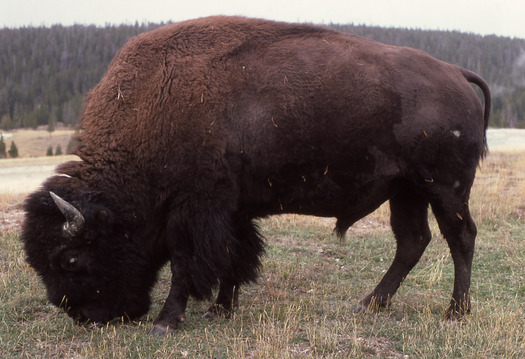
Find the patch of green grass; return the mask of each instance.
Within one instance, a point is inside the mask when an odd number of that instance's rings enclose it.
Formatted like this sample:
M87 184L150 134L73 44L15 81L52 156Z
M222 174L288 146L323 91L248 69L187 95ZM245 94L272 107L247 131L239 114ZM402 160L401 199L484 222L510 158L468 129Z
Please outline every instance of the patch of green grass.
M169 267L164 268L152 295L153 305L149 313L138 322L129 324L114 322L102 328L91 330L76 325L62 312L46 302L44 287L35 274L26 264L17 232L4 230L0 234L0 350L2 358L270 358L428 358L525 358L525 227L523 221L524 198L522 173L525 166L518 157L498 156L486 161L473 190L472 211L478 226L478 233L472 279L472 314L462 322L443 322L441 317L451 297L454 274L452 261L445 241L439 233L435 221L431 220L433 239L421 260L409 275L394 298L392 306L375 314L357 314L353 311L359 299L373 289L390 265L395 251L395 243L388 225L388 207L384 206L376 213L357 223L342 242L332 232L334 220L291 215L274 217L261 221L261 230L269 242L263 270L257 284L242 288L239 309L232 319L200 319L210 303L189 301L187 320L176 334L164 338L152 337L147 334L169 291L170 278Z

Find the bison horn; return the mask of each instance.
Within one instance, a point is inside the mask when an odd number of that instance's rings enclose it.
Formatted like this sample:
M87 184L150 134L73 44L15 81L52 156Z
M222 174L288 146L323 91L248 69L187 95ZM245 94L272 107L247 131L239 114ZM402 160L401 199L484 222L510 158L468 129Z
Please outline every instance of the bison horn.
M50 194L55 203L66 219L63 227L64 233L69 236L73 237L82 233L85 221L83 214L71 204L52 192Z

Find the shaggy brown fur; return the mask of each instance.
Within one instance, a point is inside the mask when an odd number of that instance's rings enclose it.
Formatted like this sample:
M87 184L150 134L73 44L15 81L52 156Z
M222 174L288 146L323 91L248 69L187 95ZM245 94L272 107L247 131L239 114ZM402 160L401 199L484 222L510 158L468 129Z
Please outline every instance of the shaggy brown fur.
M280 213L298 213L338 217L336 231L343 236L350 225L390 199L392 227L397 240L397 253L393 264L379 285L360 302L359 310L388 305L404 277L418 261L430 239L426 209L431 206L450 247L456 271L453 296L446 317L459 317L470 310L469 285L476 230L467 205L477 165L485 150L485 134L491 105L488 87L479 76L414 49L390 46L316 26L280 23L234 17L211 17L169 25L130 40L113 60L105 76L90 94L82 116L81 146L76 152L83 161L66 163L57 171L70 177L52 177L26 202L26 219L22 236L30 265L36 268L47 286L50 300L79 320L102 322L117 316L137 317L149 310L149 291L161 265L170 260L173 276L171 290L152 332L159 335L175 329L183 318L188 297L206 298L219 285L218 299L209 312L230 311L237 305L238 286L256 279L264 244L252 221L259 217ZM67 237L62 229L64 218L48 193L52 191L83 213L85 224L82 233ZM470 82L480 85L485 97L485 112Z

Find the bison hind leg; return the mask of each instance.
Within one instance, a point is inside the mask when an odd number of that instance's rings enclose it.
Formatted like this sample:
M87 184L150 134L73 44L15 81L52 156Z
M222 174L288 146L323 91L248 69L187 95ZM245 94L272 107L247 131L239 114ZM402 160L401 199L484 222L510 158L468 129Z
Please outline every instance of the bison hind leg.
M391 219L391 225L396 239L397 245L395 257L390 267L380 282L373 291L362 299L355 311L360 312L376 311L380 308L389 306L394 295L404 279L419 260L431 239L431 233L428 224L428 201L407 186L396 195L390 199Z
M252 219L241 216L237 216L233 222L233 232L236 239L235 247L231 249L232 260L230 270L221 276L219 289L216 300L202 317L208 318L212 318L218 315L222 316L229 317L234 313L238 306L239 289L241 285L250 283L256 281L261 264L260 257L264 252L264 241Z
M471 311L470 292L471 271L475 244L475 239L477 232L476 226L471 217L468 204L468 190L463 196L459 196L453 191L442 189L440 198L434 199L431 204L440 229L448 244L454 265L455 273L453 292L451 301L444 315L444 319L455 320L459 320Z

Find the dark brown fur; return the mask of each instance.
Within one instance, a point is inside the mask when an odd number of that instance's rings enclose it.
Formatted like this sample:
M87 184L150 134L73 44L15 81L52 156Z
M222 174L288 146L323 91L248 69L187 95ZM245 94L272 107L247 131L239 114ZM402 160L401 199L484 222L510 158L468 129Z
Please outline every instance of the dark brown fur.
M445 316L458 318L470 310L469 291L471 266L476 230L468 210L469 194L477 166L485 150L485 135L490 107L490 94L484 81L476 74L432 58L424 52L408 48L394 47L319 27L231 17L211 17L170 25L131 39L117 55L103 78L90 94L82 116L81 146L76 152L83 161L66 163L57 170L71 177L52 177L27 202L23 237L29 261L47 284L50 300L58 305L66 298L68 313L83 320L106 321L115 316L143 314L149 307L148 292L161 265L170 260L173 274L171 291L152 331L158 335L174 329L182 319L188 297L206 298L220 284L217 302L209 312L228 311L237 305L238 286L256 279L264 244L252 222L256 218L279 213L297 213L337 217L337 233L343 236L349 226L390 199L392 227L397 240L397 253L393 264L379 285L359 303L361 311L387 305L405 276L417 262L431 238L426 216L429 203L450 246L456 272L453 297ZM87 229L78 238L66 239L59 233L63 219L47 192L53 191L84 213ZM82 259L83 270L72 273L58 263L72 256ZM485 96L485 112L470 83L479 84ZM63 283L82 275L83 287Z

